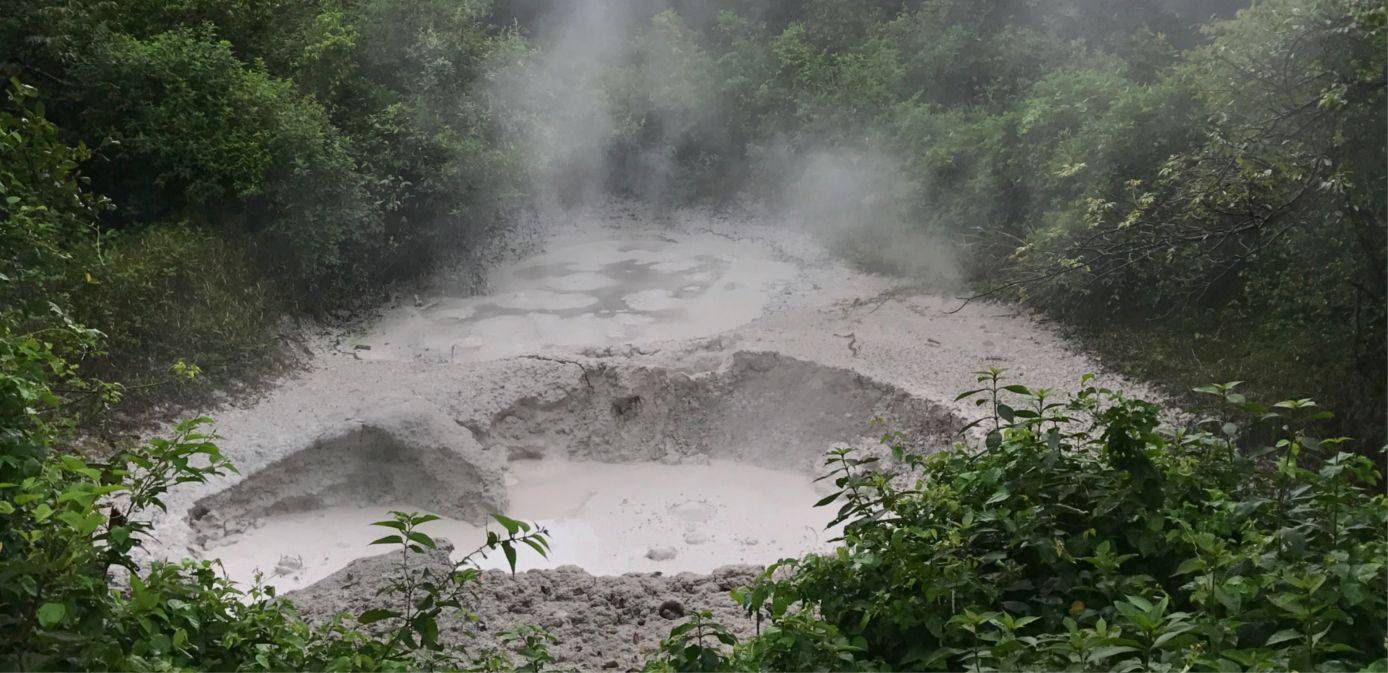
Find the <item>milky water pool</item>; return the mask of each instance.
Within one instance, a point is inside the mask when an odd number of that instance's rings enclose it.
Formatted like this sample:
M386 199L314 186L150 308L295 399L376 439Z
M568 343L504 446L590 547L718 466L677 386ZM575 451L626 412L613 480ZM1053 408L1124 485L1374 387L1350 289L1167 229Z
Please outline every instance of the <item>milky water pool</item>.
M507 515L540 524L550 532L551 551L547 559L522 546L518 559L517 570L577 565L594 574L619 574L633 571L706 572L727 564L766 564L784 557L828 549L837 530L825 530L832 511L811 506L824 494L807 475L758 467L727 460L711 460L704 464L619 463L513 460L505 477L511 504ZM391 551L394 547L370 546L371 541L394 531L369 524L387 518L390 509L414 510L407 502L364 505L340 505L267 516L245 531L208 546L208 552L218 556L232 579L249 583L259 571L268 583L286 591L318 581L358 557ZM454 543L456 560L476 548L485 538L485 527L449 518L426 524L425 531ZM505 558L498 551L479 563L483 568L506 568Z

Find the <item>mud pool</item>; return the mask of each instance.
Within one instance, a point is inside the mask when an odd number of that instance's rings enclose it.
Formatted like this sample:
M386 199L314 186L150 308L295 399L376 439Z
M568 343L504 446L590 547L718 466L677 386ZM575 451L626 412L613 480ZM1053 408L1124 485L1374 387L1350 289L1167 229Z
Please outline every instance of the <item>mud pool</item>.
M816 482L827 449L847 445L889 459L882 435L923 453L947 444L979 410L953 401L983 367L1002 366L1017 383L1073 389L1083 373L1103 371L1045 326L1006 304L975 302L960 310L954 298L848 267L793 223L692 211L661 215L611 207L546 223L489 270L483 292L442 289L409 293L365 328L319 333L308 365L257 399L207 410L238 473L170 493L168 514L157 519L153 556L219 559L233 579L246 582L259 571L315 619L365 607L388 582L396 562L368 542L385 533L368 525L395 508L445 516L425 529L452 545L426 562L444 564L481 544L491 511L538 523L550 530L553 553L548 560L522 549L517 576L488 571L476 606L489 628L468 636L486 640L519 623L540 623L561 639L560 660L601 667L613 656L632 665L670 629L660 607L673 600L688 609L708 609L739 634L755 627L726 596L770 561L832 549L835 531L823 529L833 508L812 508L827 486ZM1107 375L1108 386L1151 397L1151 389ZM498 555L480 565L501 568Z
M717 460L704 465L616 464L538 460L514 461L506 479L511 497L509 515L540 524L550 532L553 552L547 559L531 553L519 557L518 571L576 565L594 574L617 575L627 572L708 572L727 564L764 565L784 557L829 549L834 532L826 529L830 511L811 507L822 495L808 476ZM369 525L386 517L390 509L417 509L406 503L386 503L370 506L334 506L266 517L249 530L209 546L209 551L220 556L230 578L249 583L257 571L280 590L298 589L320 580L357 558L385 550L369 543L390 531ZM456 544L453 559L458 561L485 537L485 527L447 517L428 526L432 534ZM483 568L506 569L503 556L495 554L479 563Z
M419 306L395 312L358 342L362 359L414 358L447 362L507 357L543 350L597 348L713 335L749 322L761 315L773 293L795 278L795 266L714 235L676 237L664 234L591 239L583 237L554 240L548 251L492 270L484 297L433 297Z

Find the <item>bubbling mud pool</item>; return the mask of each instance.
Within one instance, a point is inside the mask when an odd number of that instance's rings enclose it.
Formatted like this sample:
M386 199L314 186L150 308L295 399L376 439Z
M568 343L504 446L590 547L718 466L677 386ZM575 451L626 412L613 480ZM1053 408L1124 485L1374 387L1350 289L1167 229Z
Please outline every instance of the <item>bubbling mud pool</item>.
M779 249L707 232L597 233L586 230L551 240L545 252L491 268L485 295L424 297L393 308L369 331L351 337L352 379L376 378L368 387L327 392L326 401L344 403L293 427L273 426L246 442L256 468L189 503L171 537L204 558L219 558L233 581L250 582L258 573L281 591L300 589L326 578L360 557L393 552L370 542L392 531L371 525L398 509L439 515L424 530L451 543L457 561L484 541L494 512L546 528L552 548L547 559L520 547L519 571L576 566L596 576L637 572L708 573L723 565L753 566L831 549L839 531L826 528L837 508L814 506L833 486L817 481L827 449L846 445L883 451L877 441L885 430L901 430L917 448L942 445L961 423L946 408L856 372L763 350L739 350L724 336L792 299L795 290L822 286L802 277L806 267ZM479 566L504 569L505 556L496 551Z
M390 531L369 526L395 508L444 515L425 529L452 545L410 558L437 572L481 542L491 511L538 522L550 529L554 554L546 560L521 547L518 574L487 570L466 607L478 621L446 616L445 635L470 647L502 646L502 635L520 624L540 625L559 639L550 650L563 667L638 671L650 650L693 610L707 610L741 638L759 627L727 593L750 582L768 561L831 549L834 532L821 529L838 507L812 508L823 495L824 451L847 444L891 462L878 439L899 430L910 449L924 452L948 445L979 411L952 398L974 384L978 367L996 364L1027 386L1062 385L1100 368L1014 307L977 301L965 307L892 278L860 273L780 224L694 213L653 224L621 211L545 229L542 254L510 259L530 246L507 244L480 284L468 268L404 295L372 325L325 336L311 370L286 380L258 402L213 410L224 453L243 471L169 493L169 514L157 517L152 556L221 558L234 579L246 581L258 567L315 624L375 607L398 573L399 554L367 544ZM1126 393L1154 394L1130 382L1116 382ZM500 568L505 560L497 554L483 565Z
M827 528L833 509L813 507L832 486L815 480L828 449L845 445L871 449L883 426L905 430L906 441L936 440L958 423L950 413L927 401L846 370L761 352L742 352L717 370L700 372L629 364L566 364L572 381L539 397L523 396L492 414L463 420L416 403L382 409L323 431L312 442L196 503L187 519L204 556L220 558L232 580L250 581L258 571L281 591L308 586L362 556L391 551L368 543L391 532L369 524L387 518L389 510L430 512L445 517L425 530L454 544L456 560L483 542L491 512L535 522L549 531L552 553L545 559L523 548L518 570L576 565L597 576L637 572L709 572L723 565L763 565L782 558L829 550L838 531ZM485 568L504 568L504 557L496 553L479 564Z
M551 552L546 559L522 546L516 570L542 569L574 564L595 575L617 575L627 572L707 572L730 563L763 565L785 557L828 549L837 531L825 529L832 512L812 506L823 494L808 476L716 459L705 465L620 464L550 460L514 460L506 474L511 505L507 515L539 524L550 532ZM370 523L388 518L388 511L417 509L403 502L368 505L341 505L270 516L246 530L209 546L207 551L220 557L230 578L248 584L258 572L281 591L304 588L360 557L385 552L393 548L369 545L372 540L393 532ZM424 531L455 544L454 560L459 560L485 539L486 528L451 517L427 524ZM479 562L482 568L506 569L504 557L497 551Z

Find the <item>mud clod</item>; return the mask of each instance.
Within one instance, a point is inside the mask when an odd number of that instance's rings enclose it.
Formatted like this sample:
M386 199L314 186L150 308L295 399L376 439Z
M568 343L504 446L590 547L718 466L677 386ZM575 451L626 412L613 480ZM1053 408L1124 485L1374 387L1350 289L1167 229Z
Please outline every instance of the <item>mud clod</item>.
M620 419L627 419L634 416L640 412L642 402L642 398L637 394L618 398L613 401L612 406L613 414Z
M677 619L685 616L685 611L683 605L674 600L666 600L659 606L657 613L663 618L669 620Z

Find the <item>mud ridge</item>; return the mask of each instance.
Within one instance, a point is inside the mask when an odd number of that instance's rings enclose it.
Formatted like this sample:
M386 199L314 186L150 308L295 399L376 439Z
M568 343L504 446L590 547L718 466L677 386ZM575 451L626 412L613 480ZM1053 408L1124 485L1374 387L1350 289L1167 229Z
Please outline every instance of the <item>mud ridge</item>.
M815 471L826 450L836 445L871 445L887 429L898 431L916 448L927 449L947 443L962 422L944 407L844 368L829 367L770 352L738 351L719 370L700 372L668 368L594 363L583 370L586 384L555 400L522 399L495 414L486 424L468 423L484 448L506 454L508 460L556 458L610 462L652 461L673 462L724 458L768 468Z

